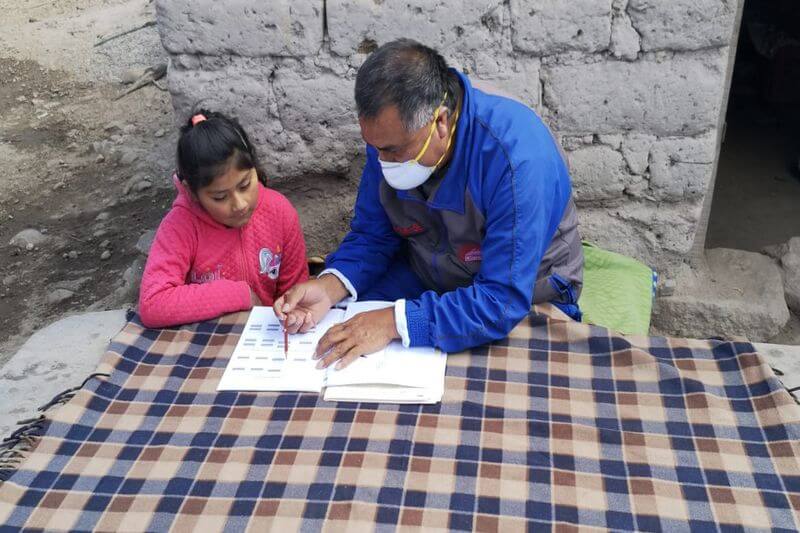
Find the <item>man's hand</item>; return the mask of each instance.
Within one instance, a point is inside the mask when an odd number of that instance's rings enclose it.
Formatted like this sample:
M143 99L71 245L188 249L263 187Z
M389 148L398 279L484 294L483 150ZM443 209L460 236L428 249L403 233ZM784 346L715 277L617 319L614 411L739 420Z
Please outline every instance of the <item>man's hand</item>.
M273 309L279 320L283 321L288 332L292 334L299 332L303 333L307 331L320 321L335 303L339 301L347 295L347 291L336 276L326 275L320 278L311 280L294 286L274 302Z
M373 353L385 347L394 339L399 338L396 327L394 316L394 307L361 313L343 323L332 326L319 341L314 358L320 360L316 368L325 368L337 361L336 369L344 368L362 355Z

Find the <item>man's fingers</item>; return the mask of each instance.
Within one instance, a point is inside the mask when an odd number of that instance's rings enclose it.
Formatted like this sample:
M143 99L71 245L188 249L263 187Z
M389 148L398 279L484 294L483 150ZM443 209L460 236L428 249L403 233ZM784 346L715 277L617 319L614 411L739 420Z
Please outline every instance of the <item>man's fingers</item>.
M315 358L318 358L332 349L336 346L349 338L349 334L347 330L340 325L337 325L328 330L328 331L320 340L315 351Z
M317 363L317 368L325 368L334 363L349 351L354 346L354 342L349 339L346 339L333 346L328 354Z
M364 350L358 345L354 345L336 364L335 369L340 370L348 366L362 355Z

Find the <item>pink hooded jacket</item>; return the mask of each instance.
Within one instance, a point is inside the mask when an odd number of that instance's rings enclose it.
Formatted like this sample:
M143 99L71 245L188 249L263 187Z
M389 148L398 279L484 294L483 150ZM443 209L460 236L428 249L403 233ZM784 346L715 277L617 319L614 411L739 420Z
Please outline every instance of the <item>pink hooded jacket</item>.
M188 193L176 178L177 198L157 230L143 274L139 302L139 311L142 322L146 327L158 328L210 319L227 313L251 309L250 287L265 305L272 305L274 300L294 285L308 279L305 244L297 213L289 201L283 195L259 184L258 204L250 220L242 228L230 228L215 221Z

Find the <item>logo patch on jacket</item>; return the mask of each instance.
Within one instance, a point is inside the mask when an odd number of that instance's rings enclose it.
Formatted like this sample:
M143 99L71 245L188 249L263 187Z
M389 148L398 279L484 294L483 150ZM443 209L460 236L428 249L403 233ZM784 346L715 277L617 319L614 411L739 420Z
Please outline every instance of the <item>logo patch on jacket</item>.
M190 273L190 282L196 284L210 283L211 282L222 279L222 265L217 265L216 269L203 272L200 272L193 269Z
M462 246L459 250L458 255L460 259L464 262L480 262L482 259L482 255L480 246L476 244L467 244Z
M399 226L394 226L393 229L396 233L404 237L408 237L418 235L425 232L425 228L418 223L411 224L413 225L403 227Z
M270 279L274 280L278 279L281 262L281 250L280 246L274 254L269 248L262 248L259 253L260 274L266 274Z

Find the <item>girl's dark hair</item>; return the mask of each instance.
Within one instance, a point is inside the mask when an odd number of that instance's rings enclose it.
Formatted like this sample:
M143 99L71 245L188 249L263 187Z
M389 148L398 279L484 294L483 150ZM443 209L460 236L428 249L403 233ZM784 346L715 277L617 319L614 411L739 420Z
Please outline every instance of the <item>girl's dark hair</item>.
M194 192L208 185L217 177L223 174L232 166L238 170L245 170L255 168L260 182L266 186L266 175L259 165L255 149L238 121L234 118L230 118L220 113L201 109L195 113L181 129L181 134L177 148L177 175ZM193 120L199 114L207 118L193 125Z

